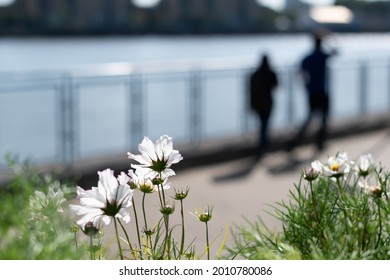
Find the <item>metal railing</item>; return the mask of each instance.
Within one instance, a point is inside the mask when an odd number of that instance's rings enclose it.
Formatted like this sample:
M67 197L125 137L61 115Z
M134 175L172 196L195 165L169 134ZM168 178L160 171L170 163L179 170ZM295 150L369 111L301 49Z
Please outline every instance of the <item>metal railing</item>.
M195 146L206 140L221 137L232 137L253 133L256 127L256 121L248 108L247 79L254 66L250 63L236 60L212 60L203 63L192 61L141 64L117 63L86 67L81 67L66 71L58 70L49 72L3 73L0 77L0 153L2 157L7 152L23 157L30 157L37 162L71 164L77 160L134 150L145 134L154 140L161 134L168 134L174 137L176 143L186 144ZM390 65L387 60L375 61L358 61L340 62L336 60L331 66L332 118L337 119L359 115L388 112L390 107ZM275 94L275 106L272 118L272 125L275 130L295 126L301 123L306 113L305 94L295 66L277 67L280 84ZM0 161L0 165L4 169L4 161Z

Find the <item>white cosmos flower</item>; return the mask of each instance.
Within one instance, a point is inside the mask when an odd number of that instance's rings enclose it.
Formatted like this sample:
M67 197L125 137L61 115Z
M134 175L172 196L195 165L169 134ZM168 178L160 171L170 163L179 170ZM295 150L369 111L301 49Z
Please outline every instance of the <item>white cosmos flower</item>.
M374 162L373 158L371 154L365 154L360 156L356 164L355 165L355 171L361 176L366 177L374 168Z
M120 175L118 175L117 179L119 183L119 185L123 186L128 185L129 181L130 183L130 178L123 172L122 171Z
M311 167L307 170L304 171L303 175L304 179L308 181L312 181L316 179L320 174L322 171L322 164L320 161L316 160L311 163Z
M143 141L139 144L138 149L141 154L137 155L133 154L129 152L128 155L129 159L133 159L141 164L132 164L131 167L137 170L141 170L142 169L141 173L147 177L154 178L161 175L164 179L175 174L175 172L170 168L172 164L180 162L183 158L181 154L176 150L173 149L173 145L172 138L166 135L162 135L154 144L148 137L144 137Z
M311 168L317 173L321 173L323 168L323 164L318 160L316 160L311 163Z
M337 178L342 176L350 171L350 164L346 153L341 153L334 157L329 157L326 163L322 165L322 172L324 176L333 177Z
M99 176L98 187L93 187L89 190L85 190L78 186L77 187L77 194L80 201L80 205L70 205L71 210L77 215L84 215L77 223L83 230L88 222L92 222L95 227L98 227L101 221L108 226L113 218L120 218L127 224L130 220L130 215L128 209L132 204L131 201L134 191L130 189L130 185L127 185L126 177L129 178L123 173L118 177L118 181L114 176L114 172L110 169L107 169L98 173Z

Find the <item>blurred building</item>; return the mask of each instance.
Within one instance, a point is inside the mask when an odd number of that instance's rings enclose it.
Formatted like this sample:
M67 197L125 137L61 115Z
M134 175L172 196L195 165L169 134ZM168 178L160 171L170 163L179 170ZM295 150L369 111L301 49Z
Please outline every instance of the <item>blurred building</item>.
M309 16L309 6L298 0L287 0L285 11L279 12L260 6L256 0L161 0L154 8L139 8L130 0L16 0L12 5L5 7L0 7L0 35L44 35L127 34L170 34L247 33L273 32L281 30L290 31L304 31L310 28L313 23ZM389 26L389 16L390 12L388 3L367 2L348 0L340 0L335 2L351 9L356 16L356 26L359 26L359 30L386 30Z
M276 16L276 12L258 5L255 0L161 0L154 8L140 8L133 4L131 0L85 0L81 1L73 0L17 0L12 6L0 8L0 33L5 34L75 34L144 33L215 33L238 32L260 32L273 31L272 19Z

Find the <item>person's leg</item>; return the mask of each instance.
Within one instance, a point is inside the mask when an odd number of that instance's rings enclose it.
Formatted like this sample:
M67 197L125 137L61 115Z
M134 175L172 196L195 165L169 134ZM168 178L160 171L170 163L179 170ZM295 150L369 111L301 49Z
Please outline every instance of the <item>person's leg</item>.
M258 121L257 139L256 154L257 155L258 155L260 150L261 150L262 141L263 125L262 117L260 112L258 110L256 113Z
M306 118L304 122L300 128L298 132L295 136L289 143L287 148L289 149L287 150L291 150L302 140L305 133L308 127L312 120L315 109L315 108L312 97L311 99L310 97L308 100L308 113Z
M327 135L328 116L329 114L329 99L327 94L324 94L321 98L321 105L320 109L322 117L321 122L321 123L317 136L316 142L318 150L323 150Z
M269 109L262 112L260 114L261 123L260 134L260 140L258 152L260 154L264 153L268 147L269 143L268 130L270 114L271 114L271 109Z

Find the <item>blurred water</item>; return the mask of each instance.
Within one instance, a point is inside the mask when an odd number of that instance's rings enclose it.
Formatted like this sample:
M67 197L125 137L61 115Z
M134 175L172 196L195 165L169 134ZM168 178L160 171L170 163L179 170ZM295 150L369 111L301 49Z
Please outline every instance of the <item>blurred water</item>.
M263 52L270 54L272 64L279 70L281 85L276 93L275 109L271 120L274 128L284 128L287 120L296 124L301 122L305 115L305 102L302 86L297 78L293 78L294 99L294 120L290 120L287 112L289 79L286 75L286 66L297 65L302 57L311 47L310 37L303 35L182 37L157 37L59 38L52 39L40 38L4 38L0 40L0 72L13 72L38 70L71 69L77 66L116 62L163 62L188 60L202 63L212 59L240 60L254 66ZM369 61L371 65L366 74L367 86L370 97L366 103L369 112L387 111L389 107L389 92L388 88L390 41L390 34L335 34L328 43L339 50L339 54L332 62L332 119L356 115L360 108L359 98L361 85L360 62ZM30 156L40 161L58 161L61 157L58 87L49 86L36 89L30 88L13 91L1 90L0 95L0 156L9 151L22 157ZM77 87L76 112L76 150L80 158L107 153L126 151L130 146L128 129L132 120L129 116L128 81L119 80L106 84L92 82L87 85L79 83ZM163 134L174 136L177 142L187 142L191 134L189 109L191 105L187 80L178 74L174 79L163 79L159 76L148 76L144 88L144 134L154 139ZM224 71L209 73L202 80L201 120L202 126L202 137L208 138L241 134L245 105L243 97L243 72L238 69L233 71ZM252 119L249 126L256 127Z
M161 37L157 36L145 37L112 37L80 38L0 38L0 71L28 70L62 68L70 68L76 65L117 62L163 61L187 59L228 58L239 58L257 61L260 53L267 52L271 55L272 61L277 65L284 65L298 62L304 53L310 49L310 37L306 34L296 35L268 35L234 36L205 36L193 37L189 36L171 37ZM343 59L353 57L368 58L388 56L390 48L390 36L387 32L383 34L335 34L327 41L333 46L338 48Z

